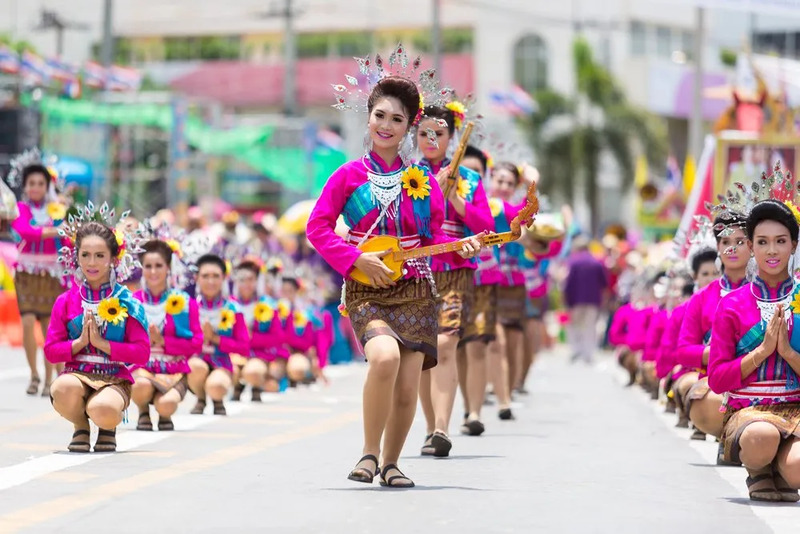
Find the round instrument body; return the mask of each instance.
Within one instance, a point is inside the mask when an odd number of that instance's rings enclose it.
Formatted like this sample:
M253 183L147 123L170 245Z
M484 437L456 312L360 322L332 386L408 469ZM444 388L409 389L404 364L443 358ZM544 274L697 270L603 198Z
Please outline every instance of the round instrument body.
M399 238L391 236L377 236L369 239L358 248L363 252L369 252L402 251ZM393 281L397 281L403 277L403 261L395 259L393 254L388 254L382 259L383 263L394 272L390 277ZM368 277L356 267L350 272L350 277L355 281L364 285L371 285Z

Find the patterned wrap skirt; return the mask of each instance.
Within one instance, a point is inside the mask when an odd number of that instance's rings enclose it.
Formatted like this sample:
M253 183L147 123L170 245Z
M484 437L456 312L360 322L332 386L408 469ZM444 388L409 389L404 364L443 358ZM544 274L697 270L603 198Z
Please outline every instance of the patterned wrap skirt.
M155 374L145 369L141 368L133 372L134 377L138 380L145 380L151 383L155 390L160 394L164 394L173 389L179 393L181 401L184 398L188 390L188 382L187 377L184 373L168 374Z
M497 285L479 285L474 287L474 297L462 338L459 345L475 341L479 341L484 343L488 343L496 338L497 310Z
M36 274L21 271L17 271L14 278L14 282L20 315L31 314L35 315L37 319L50 318L55 301L60 294L64 292L64 288L58 278L46 273Z
M498 286L497 293L497 313L500 324L506 327L522 330L522 324L525 317L527 292L525 286L520 285L518 286Z
M724 449L724 460L741 463L739 441L743 432L749 424L756 422L767 422L776 427L784 439L794 436L800 438L800 403L786 403L782 404L750 406L736 411L729 409L725 412L723 433L721 439Z
M460 338L463 336L466 324L470 314L474 298L474 271L470 269L458 269L450 271L432 272L440 296L438 322L440 334L454 335Z
M425 357L422 370L433 368L437 363L438 305L434 297L429 283L422 279L405 279L397 282L395 286L385 289L366 286L351 280L346 281L345 290L346 308L355 333L363 347L372 338L382 335L388 335L394 338L408 350L422 352Z
M119 393L122 397L124 402L124 406L123 410L129 407L131 399L132 383L126 380L108 375L91 373L85 373L76 371L72 371L66 374L76 377L79 381L86 386L88 390L84 397L84 402L88 401L89 397L93 394L106 388L110 388ZM53 402L53 398L51 394L51 403Z
M700 378L696 383L694 383L687 393L685 399L683 400L685 412L689 416L692 404L692 403L697 400L705 399L709 394L711 390L708 384L708 376Z

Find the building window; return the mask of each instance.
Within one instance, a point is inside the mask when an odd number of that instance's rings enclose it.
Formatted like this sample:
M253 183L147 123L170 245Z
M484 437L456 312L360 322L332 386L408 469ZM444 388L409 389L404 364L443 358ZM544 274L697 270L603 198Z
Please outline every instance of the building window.
M656 55L663 58L670 58L673 51L672 40L672 36L670 28L660 26L656 28Z
M643 56L647 54L647 27L643 22L633 21L630 27L631 51L631 55L636 56Z
M547 87L548 53L546 43L539 35L528 35L518 40L514 48L514 79L517 84L530 94Z

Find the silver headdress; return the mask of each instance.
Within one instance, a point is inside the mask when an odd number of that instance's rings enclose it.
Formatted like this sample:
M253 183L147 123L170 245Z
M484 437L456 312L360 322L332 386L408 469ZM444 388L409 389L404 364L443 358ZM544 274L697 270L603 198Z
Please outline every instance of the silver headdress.
M706 216L699 215L694 217L696 225L695 229L689 237L685 256L687 265L691 268L694 257L703 252L709 250L716 251L716 239L714 234L712 221ZM676 249L679 253L682 251L685 243L679 241L679 236L676 236Z
M131 277L135 269L141 267L138 256L143 250L140 246L148 239L145 235L144 228L140 223L134 228L117 228L116 224L129 216L130 211L125 211L117 221L114 209L104 202L98 210L91 200L84 206L77 206L77 215L69 214L66 221L59 227L58 232L60 237L67 240L67 244L59 249L58 261L64 269L63 273L66 277L75 274L78 268L77 252L75 248L77 234L81 227L90 222L97 222L106 226L114 232L120 251L114 261L114 267L116 280L123 281Z
M187 235L184 230L172 227L165 221L154 227L150 218L143 223L143 236L146 240L159 240L165 242L173 252L170 267L170 282L173 287L183 288L187 286L192 280L193 275L188 265L184 262L185 254L184 252Z
M42 165L50 170L53 178L48 193L50 200L55 200L56 191L63 191L65 187L65 176L55 170L54 168L58 161L57 157L53 155L43 156L41 152L38 148L32 148L23 152L15 157L11 159L9 172L6 178L8 185L13 188L19 190L22 186L22 178L25 168L34 165Z

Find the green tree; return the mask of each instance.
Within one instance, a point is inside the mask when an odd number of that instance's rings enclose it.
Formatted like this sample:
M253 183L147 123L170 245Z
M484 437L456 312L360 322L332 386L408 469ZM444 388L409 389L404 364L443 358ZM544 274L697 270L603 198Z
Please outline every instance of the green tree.
M605 68L594 60L589 44L582 37L573 44L573 56L577 85L575 96L568 97L550 90L539 91L534 96L540 108L526 120L526 127L532 144L537 153L539 167L543 177L541 187L544 192L562 196L571 202L574 198L576 183L582 180L585 186L593 231L599 228L599 179L600 159L604 152L610 154L619 166L624 191L633 183L636 154L643 152L651 163L656 166L665 164L668 147L665 125L662 120L629 104L622 89Z

